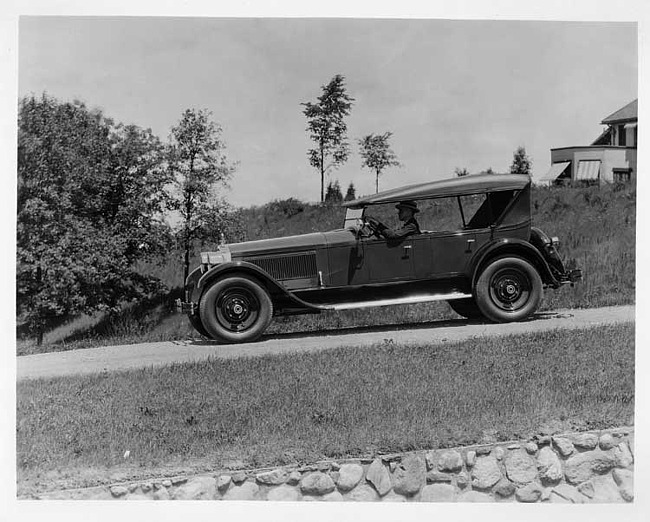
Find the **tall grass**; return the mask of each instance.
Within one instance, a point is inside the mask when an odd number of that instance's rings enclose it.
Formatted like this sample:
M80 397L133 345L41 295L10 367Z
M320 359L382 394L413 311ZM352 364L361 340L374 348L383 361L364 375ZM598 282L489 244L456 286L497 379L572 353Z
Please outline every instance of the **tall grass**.
M630 184L579 188L560 187L554 188L534 187L532 193L532 223L552 236L558 236L562 242L560 251L565 260L583 269L583 280L574 287L546 291L542 310L579 307L583 308L634 303L635 271L636 187ZM173 292L156 303L142 303L129 312L106 317L84 318L79 322L66 325L46 335L44 346L38 348L32 342L19 342L19 353L75 348L86 346L184 338L194 333L184 316L174 316L171 305L173 298L180 295L182 283L182 254L172 251L167 258L141 266L142 271L159 277ZM291 199L241 210L248 240L286 236L334 229L342 227L345 209L339 206L313 205ZM443 302L323 314L316 316L301 316L276 319L269 333L324 329L405 322L419 322L456 317ZM429 228L435 228L434 223L449 222L445 212L452 211L451 207L440 204L429 210L435 215ZM193 267L198 264L198 250L215 248L216 242L208 243L198 248L192 262ZM378 216L391 222L388 214ZM428 219L422 211L423 224Z
M253 467L451 446L481 442L488 435L499 440L524 438L540 432L594 429L634 423L634 325L627 324L574 331L556 331L501 338L480 338L440 346L381 344L369 348L349 347L323 352L208 361L101 375L18 382L17 393L17 460L21 487L41 481L53 488L59 478L79 484L78 471L96 468L104 478L116 471L134 474L174 468L187 469L198 463L218 468L230 460L240 460L247 466ZM123 456L128 449L130 456L126 463Z

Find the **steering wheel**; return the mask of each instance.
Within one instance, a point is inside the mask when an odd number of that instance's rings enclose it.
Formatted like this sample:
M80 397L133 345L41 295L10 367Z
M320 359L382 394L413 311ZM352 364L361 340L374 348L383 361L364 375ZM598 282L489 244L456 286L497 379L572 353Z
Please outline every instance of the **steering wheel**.
M367 226L371 233L373 235L378 238L381 238L380 228L381 222L369 216L364 217L364 225Z

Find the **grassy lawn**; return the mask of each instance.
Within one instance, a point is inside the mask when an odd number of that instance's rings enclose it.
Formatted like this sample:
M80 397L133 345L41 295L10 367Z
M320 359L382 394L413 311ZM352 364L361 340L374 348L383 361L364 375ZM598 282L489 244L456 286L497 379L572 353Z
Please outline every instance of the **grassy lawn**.
M20 493L64 485L75 486L182 470L219 468L238 459L246 468L411 450L527 437L542 431L576 430L633 424L634 401L634 324L627 324L574 331L555 331L502 338L481 338L442 346L378 345L368 348L343 348L324 352L210 361L105 375L20 382L17 387L17 461Z

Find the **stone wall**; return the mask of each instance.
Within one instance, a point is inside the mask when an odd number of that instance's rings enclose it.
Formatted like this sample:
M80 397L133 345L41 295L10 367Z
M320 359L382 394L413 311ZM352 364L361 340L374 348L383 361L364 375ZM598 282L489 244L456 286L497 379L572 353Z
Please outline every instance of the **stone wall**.
M634 497L633 487L634 433L632 427L619 429L535 437L531 440L384 456L368 459L353 459L339 462L327 461L298 468L287 467L259 470L232 470L186 477L178 477L84 489L51 492L37 497L45 499L149 499L159 500L178 499L316 501L517 502L581 503L600 502L631 502Z

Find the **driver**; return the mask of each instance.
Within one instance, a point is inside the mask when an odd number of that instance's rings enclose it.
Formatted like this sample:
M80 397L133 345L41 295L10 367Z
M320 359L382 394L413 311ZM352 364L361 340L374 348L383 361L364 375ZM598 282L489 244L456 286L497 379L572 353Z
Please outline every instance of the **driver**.
M398 219L403 222L403 226L396 230L390 229L374 218L370 216L366 216L366 221L380 234L387 239L402 239L408 236L421 233L419 225L414 216L419 210L415 201L402 201L395 206L398 211Z

